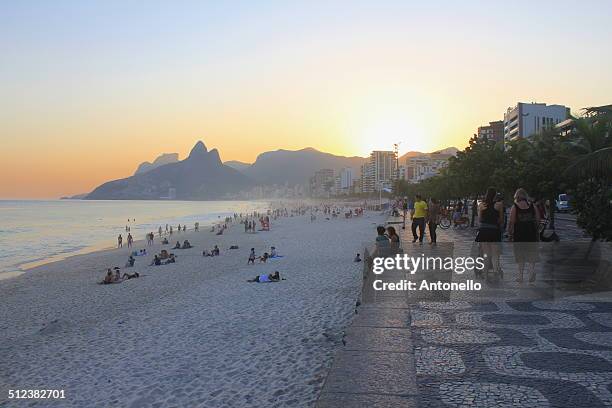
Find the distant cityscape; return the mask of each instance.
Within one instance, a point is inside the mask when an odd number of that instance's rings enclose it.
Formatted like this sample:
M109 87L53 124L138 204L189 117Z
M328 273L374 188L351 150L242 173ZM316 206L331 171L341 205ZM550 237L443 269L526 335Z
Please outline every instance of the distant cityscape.
M324 198L348 196L367 196L372 194L393 193L399 182L417 184L441 174L442 170L448 167L450 159L457 155L459 149L451 147L429 153L413 152L399 155L399 141L389 150L373 150L368 157L351 157L337 156L310 148L295 151L283 150L261 153L253 164L230 161L223 164L216 149L208 151L203 142L199 141L185 160L179 160L177 153L164 153L152 162L143 162L132 176L102 184L91 192L66 198L84 199L163 199L168 200L217 198L234 199L295 198ZM575 132L575 120L570 113L570 108L563 105L520 102L504 111L501 119L494 120L477 128L472 139L490 141L506 151L514 141L521 139L529 140L535 135L553 129L563 137ZM585 108L581 116L588 116L610 106Z
M442 169L448 166L449 159L455 155L458 150L451 148L430 153L408 154L400 157L396 146L393 150L372 151L367 161L359 169L343 168L338 171L331 169L319 169L310 179L308 191L310 196L318 198L385 191L390 192L398 179L415 184L439 174ZM478 138L490 140L500 144L500 148L505 148L509 142L521 138L529 138L548 129L555 128L562 134L570 134L575 123L570 114L570 108L563 105L540 103L520 103L508 108L501 118L479 127L474 135Z

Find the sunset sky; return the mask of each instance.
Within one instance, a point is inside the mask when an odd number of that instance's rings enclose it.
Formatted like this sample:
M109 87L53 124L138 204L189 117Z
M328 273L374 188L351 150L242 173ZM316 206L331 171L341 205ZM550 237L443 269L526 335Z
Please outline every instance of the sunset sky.
M400 140L402 150L430 151L449 146L463 147L479 125L502 119L505 109L519 101L566 104L577 114L582 107L612 103L611 1L431 1L322 2L84 1L1 1L0 8L0 137L2 150L0 198L52 198L89 191L102 182L131 175L139 163L165 152L178 152L183 159L198 139L220 150L222 159L252 162L263 150L313 148L338 154L366 156L371 149L389 149Z

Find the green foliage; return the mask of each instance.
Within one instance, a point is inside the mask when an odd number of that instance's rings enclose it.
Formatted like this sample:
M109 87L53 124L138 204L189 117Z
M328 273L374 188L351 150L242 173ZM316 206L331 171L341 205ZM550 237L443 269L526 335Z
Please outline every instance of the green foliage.
M573 210L577 215L577 221L578 225L588 231L594 240L602 239L608 241L612 241L612 189L609 183L601 179L593 179L595 178L581 182L570 191L572 195L572 206Z
M558 194L572 191L576 200L574 207L580 225L595 239L612 240L612 212L610 208L612 189L612 118L609 114L576 119L573 131L568 135L561 135L554 128L526 139L522 138L508 143L505 148L494 142L474 137L470 140L468 147L449 160L449 165L441 174L414 185L403 182L398 183L396 190L401 195L414 196L417 192L427 197L434 197L444 200L482 195L490 185L502 192L508 202L518 187L525 188L533 198L554 201Z

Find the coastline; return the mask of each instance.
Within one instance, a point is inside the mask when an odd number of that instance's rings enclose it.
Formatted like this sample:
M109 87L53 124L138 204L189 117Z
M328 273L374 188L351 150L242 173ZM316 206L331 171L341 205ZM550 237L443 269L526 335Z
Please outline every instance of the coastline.
M8 264L0 264L0 280L11 279L30 272L36 267L63 260L73 257L116 248L116 234L121 233L124 237L125 244L127 232L120 228L121 222L119 220L116 230L108 230L101 233L107 239L98 239L83 243L78 241L73 243L73 247L66 249L56 248L60 251L40 255L40 257L28 258ZM183 218L190 218L188 228L193 229L193 221L200 217L200 228L207 228L220 222L220 218L212 220L210 214L187 214L177 215L174 220L170 220L165 216L159 213L159 220L155 221L150 219L142 223L130 225L133 229L132 234L136 237L145 235L143 230L152 231L154 226L157 239L157 226L172 222L172 225L181 224L188 222ZM0 203L25 203L34 204L41 203L53 205L73 202L80 203L85 200L75 200L59 199L57 200L0 200ZM211 200L199 203L207 204L214 203L229 203L234 202L239 206L235 208L236 212L248 212L244 207L245 201L239 200L232 201L222 200ZM264 208L270 208L272 204L270 200L251 200L252 206L251 210L256 210L260 211ZM160 203L165 204L182 203L193 204L193 201L170 201L150 200L151 203ZM86 200L88 204L95 205L101 203L116 203L116 200ZM122 201L131 204L142 204L142 201L128 200ZM134 240L134 245L145 243L144 239ZM58 239L62 240L65 236L55 236L50 239ZM95 214L96 218L105 218L104 214ZM20 207L9 207L4 210L14 210ZM67 237L75 231L65 231ZM227 208L227 216L234 212ZM111 223L116 224L118 220L113 219ZM77 235L83 231L76 231ZM214 215L220 214L216 211ZM11 241L6 243L10 245Z
M2 328L3 353L8 356L0 365L4 375L2 388L46 387L66 389L68 406L115 404L123 406L141 406L159 402L182 405L231 406L285 406L295 399L300 407L313 405L320 391L343 330L353 318L355 300L361 290L361 265L352 263L353 251L360 251L371 236L373 224L381 221L379 215L366 213L363 218L326 220L322 217L310 224L308 216L283 218L272 222L272 231L249 234L238 224L219 237L202 225L199 232L175 233L172 239L189 240L197 248L175 252L178 256L176 264L148 267L153 252L162 249L157 236L145 259L137 259L136 267L122 271L142 273L143 277L114 285L98 285L106 267L123 266L130 250L114 248L76 256L32 268L17 279L0 281L0 292L4 296L3 314L9 317ZM247 266L248 248L255 247L259 253L275 244L284 258ZM277 269L288 280L273 284L246 283L248 278ZM220 257L202 258L202 248L210 249L215 242L223 249ZM232 244L239 244L240 250L227 251ZM144 241L137 241L133 249L143 248ZM181 373L182 383L176 383L176 373ZM272 386L260 388L262 379ZM37 349L35 357L28 351Z

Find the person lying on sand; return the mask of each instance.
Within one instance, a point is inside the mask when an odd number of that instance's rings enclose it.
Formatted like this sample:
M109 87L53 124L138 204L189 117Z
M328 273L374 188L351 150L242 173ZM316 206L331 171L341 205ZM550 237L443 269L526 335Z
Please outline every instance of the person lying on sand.
M355 258L354 257L354 262L361 262L362 260L359 253L358 252Z
M246 281L249 282L265 283L272 282L278 282L286 279L280 277L280 272L276 271L272 274L262 274L257 276L253 279Z
M140 276L138 272L133 273L135 274L124 273L122 279L127 279L127 280L135 278L139 278L139 276Z
M239 249L239 246L237 245L233 245L228 249L232 250Z

